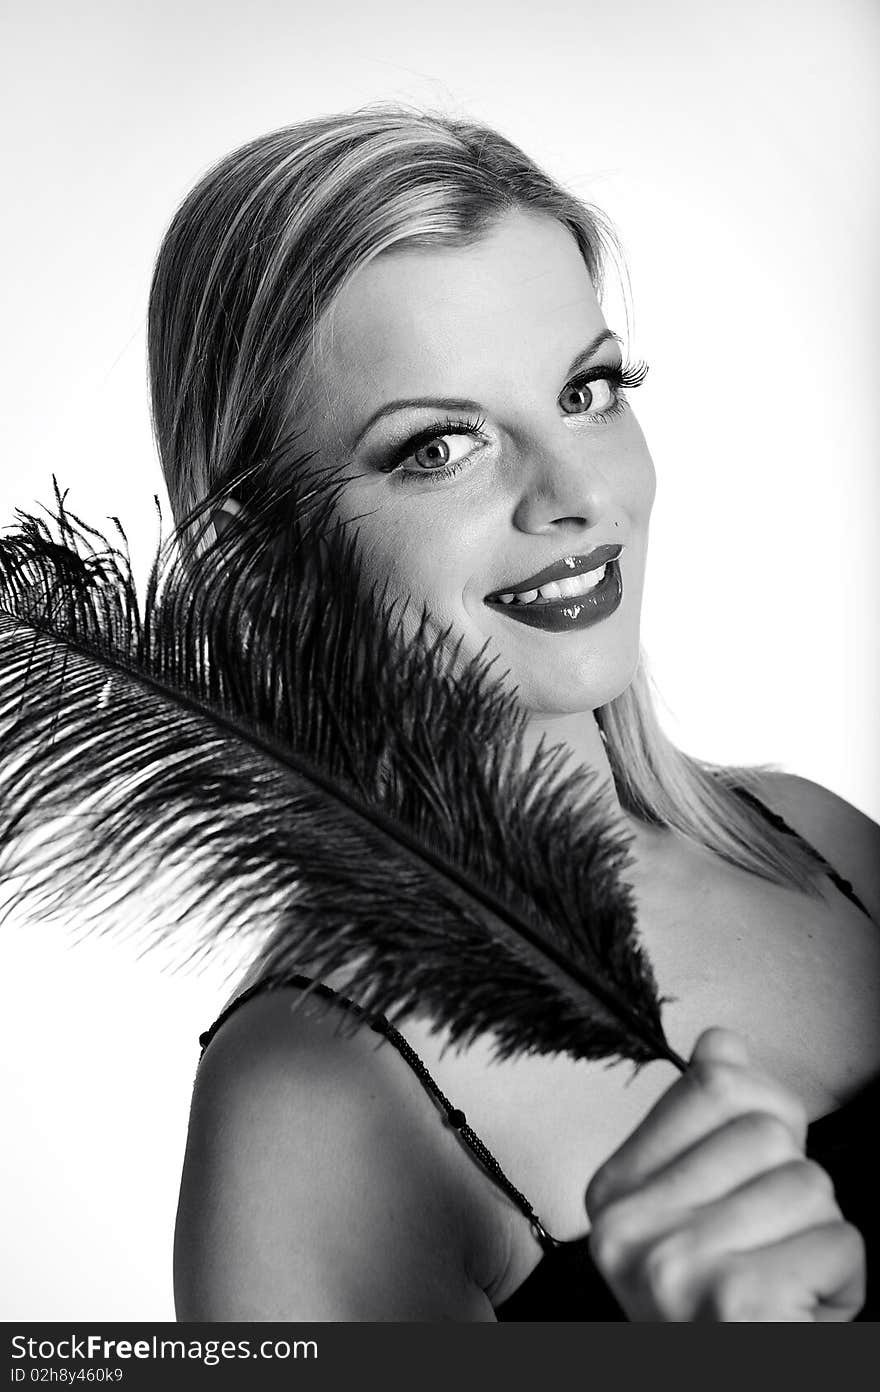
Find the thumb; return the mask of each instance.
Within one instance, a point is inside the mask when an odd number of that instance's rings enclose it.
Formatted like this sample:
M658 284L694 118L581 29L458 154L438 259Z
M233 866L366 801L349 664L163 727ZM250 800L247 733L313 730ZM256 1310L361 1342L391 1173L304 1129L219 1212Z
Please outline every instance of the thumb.
M751 1062L748 1045L743 1036L731 1030L719 1027L712 1027L702 1032L697 1040L690 1058L690 1063L723 1063L746 1066Z

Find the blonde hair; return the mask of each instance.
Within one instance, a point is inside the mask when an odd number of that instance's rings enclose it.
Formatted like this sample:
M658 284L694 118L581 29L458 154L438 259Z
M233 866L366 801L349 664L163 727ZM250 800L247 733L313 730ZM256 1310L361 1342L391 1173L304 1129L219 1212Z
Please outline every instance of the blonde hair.
M385 250L407 246L467 246L509 210L527 210L554 217L572 232L600 300L608 261L614 264L629 307L625 262L614 228L599 210L565 190L506 138L490 128L462 119L383 104L305 121L252 140L217 163L186 197L170 224L157 258L149 301L148 340L154 434L174 514L178 522L221 480L273 448L289 433L310 352L323 317L352 275ZM816 894L817 855L807 844L769 822L733 790L735 784L759 795L762 769L717 767L681 752L663 732L656 715L643 655L631 686L596 713L622 807L644 821L669 826L732 863L768 880Z

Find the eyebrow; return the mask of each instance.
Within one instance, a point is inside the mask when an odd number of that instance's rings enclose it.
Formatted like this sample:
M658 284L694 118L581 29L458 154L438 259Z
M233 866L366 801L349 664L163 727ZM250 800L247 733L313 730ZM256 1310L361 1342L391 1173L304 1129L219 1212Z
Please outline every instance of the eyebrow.
M481 410L480 403L468 398L447 398L429 397L427 398L400 398L385 403L372 414L359 432L351 448L357 448L370 429L381 419L400 410L418 408L440 408L446 410ZM571 377L587 364L600 347L610 340L622 344L621 336L607 328L599 333L582 349L576 354L564 376Z

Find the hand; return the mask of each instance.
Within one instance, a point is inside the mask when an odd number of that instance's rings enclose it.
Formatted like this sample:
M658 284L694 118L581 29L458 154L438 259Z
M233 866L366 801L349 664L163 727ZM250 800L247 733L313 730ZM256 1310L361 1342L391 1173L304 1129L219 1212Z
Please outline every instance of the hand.
M804 1156L806 1114L796 1097L750 1064L746 1043L734 1032L710 1028L697 1041L687 1072L663 1094L633 1133L594 1175L586 1194L592 1258L630 1319L652 1321L843 1321L852 1319L864 1302L864 1244L857 1230L842 1219L827 1172Z

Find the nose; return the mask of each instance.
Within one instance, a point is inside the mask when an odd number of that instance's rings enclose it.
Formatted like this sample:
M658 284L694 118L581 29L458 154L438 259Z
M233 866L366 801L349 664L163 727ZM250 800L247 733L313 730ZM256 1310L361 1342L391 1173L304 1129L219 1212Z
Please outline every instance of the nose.
M551 448L536 442L534 454L523 467L520 483L521 493L514 510L514 523L518 529L532 533L543 533L554 530L592 527L606 515L612 506L611 489L599 463L580 439L562 443L557 440Z

